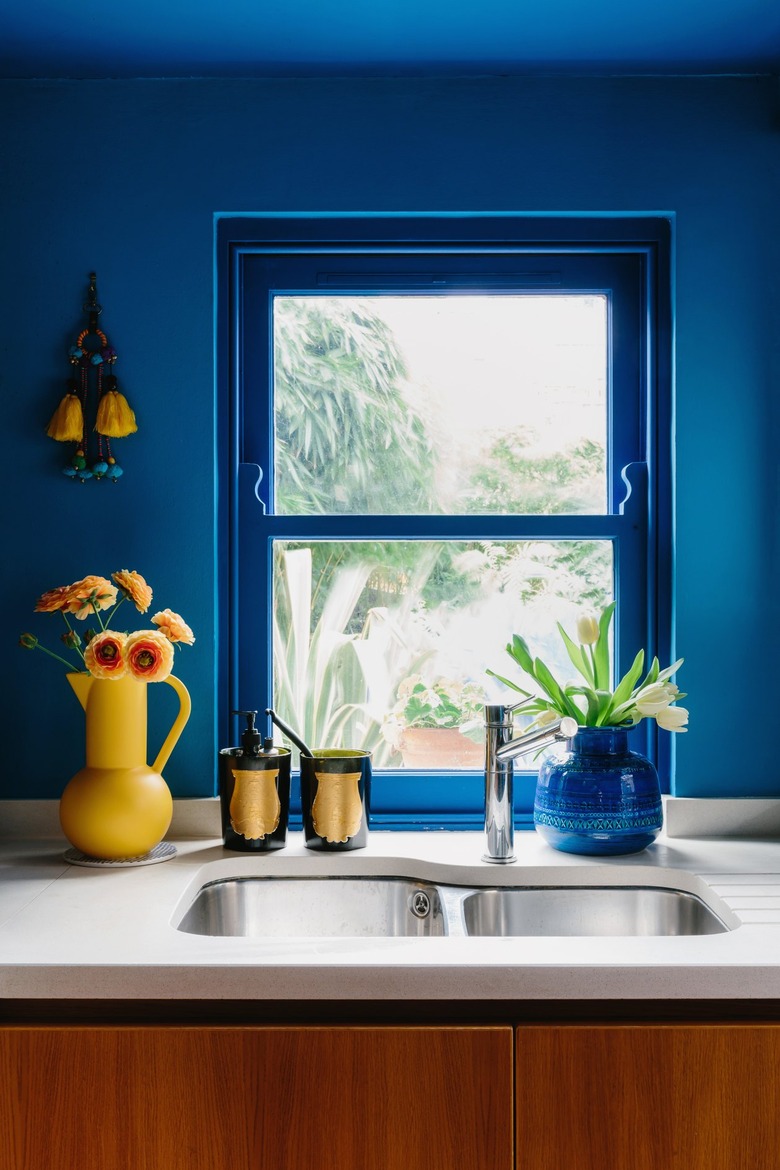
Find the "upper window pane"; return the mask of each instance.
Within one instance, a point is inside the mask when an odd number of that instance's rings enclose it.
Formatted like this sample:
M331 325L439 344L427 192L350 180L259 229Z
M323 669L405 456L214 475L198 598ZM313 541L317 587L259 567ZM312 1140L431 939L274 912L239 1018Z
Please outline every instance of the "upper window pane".
M608 303L601 294L465 294L456 295L278 296L273 297L275 462L275 510L277 514L603 514L607 508L607 427Z

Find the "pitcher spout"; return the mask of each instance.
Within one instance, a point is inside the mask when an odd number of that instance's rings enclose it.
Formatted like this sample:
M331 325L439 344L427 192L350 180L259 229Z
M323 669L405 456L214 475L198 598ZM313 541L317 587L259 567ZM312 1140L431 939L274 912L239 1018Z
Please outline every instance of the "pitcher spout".
M92 675L85 673L69 672L66 677L83 709L86 711L89 693L95 680Z

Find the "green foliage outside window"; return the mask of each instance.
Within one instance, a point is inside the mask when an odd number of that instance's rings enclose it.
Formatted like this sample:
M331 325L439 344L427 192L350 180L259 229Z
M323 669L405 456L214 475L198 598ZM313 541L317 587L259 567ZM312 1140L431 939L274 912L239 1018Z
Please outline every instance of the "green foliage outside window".
M293 573L286 557L275 614L275 654L279 712L320 745L344 734L359 735L381 755L382 706L393 703L400 680L425 662L418 645L408 643L392 608L402 600L406 620L423 629L429 616L478 599L486 574L521 604L547 593L599 609L609 602L612 587L610 551L603 541L439 542L418 563L416 542L303 542L310 551L299 566L308 583ZM442 513L436 490L436 456L424 422L404 392L407 374L404 358L389 327L358 299L302 297L276 298L274 333L277 486L276 511L283 514ZM516 430L499 435L472 471L465 510L475 514L490 512L549 514L599 510L592 503L603 490L604 451L591 440L543 456L529 451L530 435ZM392 623L395 634L383 644L399 676L380 682L377 623ZM295 662L309 662L310 679L296 673ZM392 485L392 509L388 508L388 484Z

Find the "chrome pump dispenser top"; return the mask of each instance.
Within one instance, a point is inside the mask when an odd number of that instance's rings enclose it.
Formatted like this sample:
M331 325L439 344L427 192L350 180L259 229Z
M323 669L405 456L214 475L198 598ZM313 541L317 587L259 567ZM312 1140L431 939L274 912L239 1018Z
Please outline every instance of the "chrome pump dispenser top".
M219 753L219 789L224 846L229 849L244 852L262 852L282 848L286 843L289 809L291 752L286 748L277 748L271 737L262 737L255 724L256 710L231 712L245 718L246 724L241 735L241 746L222 749Z

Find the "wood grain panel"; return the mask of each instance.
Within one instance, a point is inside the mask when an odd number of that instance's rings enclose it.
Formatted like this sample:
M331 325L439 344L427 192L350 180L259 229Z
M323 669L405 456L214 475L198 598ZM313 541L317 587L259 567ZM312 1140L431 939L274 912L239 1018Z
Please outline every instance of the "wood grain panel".
M517 1033L517 1170L558 1170L566 1166L582 1170L751 1170L777 1170L780 1165L780 1025L703 1025L522 1027Z
M725 1025L700 1028L677 1029L673 1039L674 1065L674 1110L676 1141L674 1170L759 1170L777 1170L780 1165L780 1025L751 1026Z
M512 1031L510 1027L400 1028L90 1028L7 1028L0 1030L0 1168L12 1170L310 1170L512 1170Z

